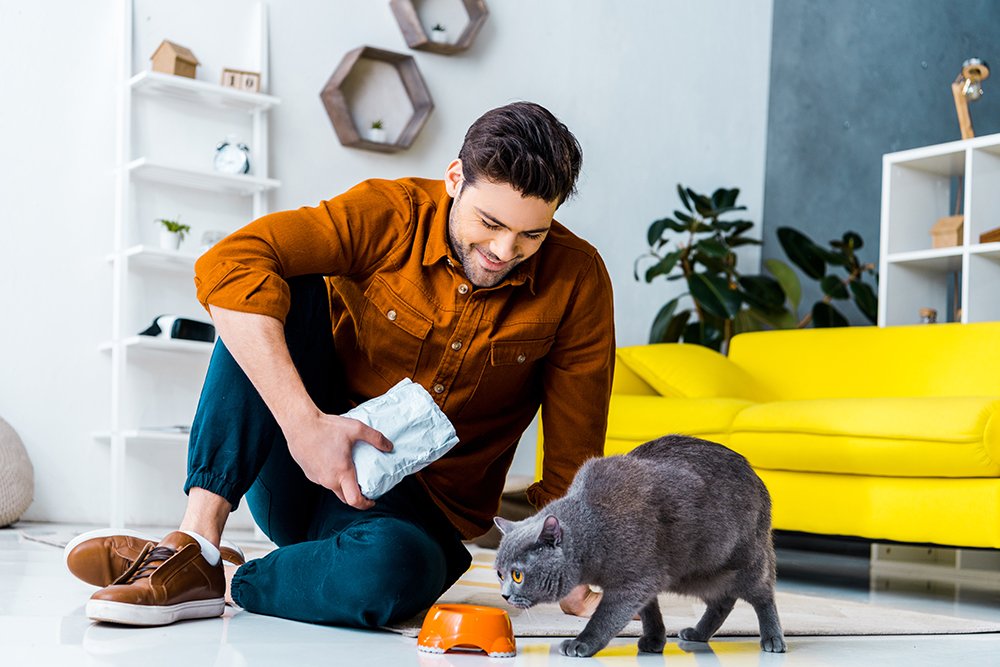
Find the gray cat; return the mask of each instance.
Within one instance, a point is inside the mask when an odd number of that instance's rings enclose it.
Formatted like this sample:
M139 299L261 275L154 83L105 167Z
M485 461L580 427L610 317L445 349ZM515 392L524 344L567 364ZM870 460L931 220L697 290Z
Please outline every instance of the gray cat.
M560 600L581 582L602 587L604 595L587 625L576 638L561 642L560 653L569 656L589 657L606 646L638 611L644 632L638 643L640 652L663 652L666 634L656 595L664 591L698 597L708 605L697 626L680 631L681 640L707 642L727 618L738 598L748 601L757 613L763 651L784 652L786 648L774 599L775 559L771 535L770 499L766 488L743 457L721 445L691 437L672 435L642 445L625 455L591 459L581 467L567 493L535 515L517 523L498 518L494 520L503 535L495 561L504 598L515 607L526 609L537 603Z

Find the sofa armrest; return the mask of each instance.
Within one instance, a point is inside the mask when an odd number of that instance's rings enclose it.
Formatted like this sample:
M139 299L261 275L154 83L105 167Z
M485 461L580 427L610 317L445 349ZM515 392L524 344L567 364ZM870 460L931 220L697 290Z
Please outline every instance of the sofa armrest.
M617 351L616 376L619 365L624 367L621 374L630 381L624 385L632 388L640 382L650 387L662 396L680 398L739 398L754 401L768 400L772 398L766 390L744 370L719 353L700 345L675 343L621 347ZM615 389L612 393L632 393Z

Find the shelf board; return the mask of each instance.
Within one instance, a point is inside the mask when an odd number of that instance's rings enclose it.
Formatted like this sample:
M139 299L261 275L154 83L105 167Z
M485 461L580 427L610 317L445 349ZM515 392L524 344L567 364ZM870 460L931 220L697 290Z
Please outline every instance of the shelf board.
M121 340L122 344L127 348L140 350L159 351L192 354L210 354L214 347L214 343L198 341L182 340L136 335ZM99 346L100 351L110 351L114 345L114 341L106 341Z
M991 243L984 243L971 245L969 249L970 254L980 256L995 258L1000 258L1000 242L993 242Z
M129 442L167 443L181 445L186 445L189 439L190 433L183 433L169 432L154 430L133 429L122 431L120 434ZM101 431L93 434L94 439L103 442L110 442L112 435L111 431Z
M963 249L960 245L954 247L894 253L888 254L886 259L889 265L905 265L937 272L949 272L961 270Z
M140 158L126 164L126 168L138 179L196 189L233 194L248 195L280 187L280 181L273 179L249 175L236 175L224 174L208 170L192 169L154 163L145 158Z
M259 110L264 111L280 104L280 99L271 95L243 91L189 78L151 71L143 71L129 79L128 85L137 93L160 96L177 99L196 104L209 105L215 107L251 112Z
M189 272L193 273L196 256L183 253L140 244L127 249L120 254L129 260L130 264L142 268L149 268L171 270L185 273ZM115 259L117 253L111 253L105 258L110 262Z

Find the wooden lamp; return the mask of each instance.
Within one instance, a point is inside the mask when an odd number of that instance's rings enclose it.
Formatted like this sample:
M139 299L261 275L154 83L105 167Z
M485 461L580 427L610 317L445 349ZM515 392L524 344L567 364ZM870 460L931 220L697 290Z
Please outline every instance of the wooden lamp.
M951 86L962 137L964 139L974 138L973 128L968 108L968 102L978 100L983 94L981 82L989 77L989 68L986 62L978 58L970 58L963 63L961 72Z

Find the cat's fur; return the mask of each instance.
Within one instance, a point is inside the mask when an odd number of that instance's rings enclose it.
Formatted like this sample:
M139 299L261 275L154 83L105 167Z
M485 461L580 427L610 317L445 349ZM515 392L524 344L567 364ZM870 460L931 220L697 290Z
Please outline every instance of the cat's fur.
M774 600L775 558L772 541L770 497L764 485L743 457L724 446L691 437L672 435L644 444L625 455L588 460L579 470L566 495L525 520L515 523L499 518L495 521L503 534L495 563L502 580L502 595L514 606L522 608L563 598L581 582L602 587L604 596L583 631L576 638L562 642L560 652L570 656L590 656L606 646L638 611L644 628L638 649L645 652L663 652L665 630L656 595L665 591L698 597L708 606L697 626L680 631L681 640L705 642L718 630L739 598L751 603L758 617L763 651L784 652L786 648ZM512 571L519 571L521 582L516 584Z

